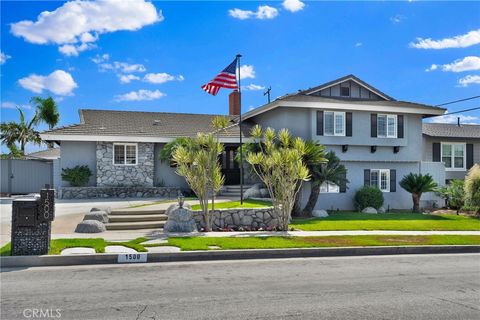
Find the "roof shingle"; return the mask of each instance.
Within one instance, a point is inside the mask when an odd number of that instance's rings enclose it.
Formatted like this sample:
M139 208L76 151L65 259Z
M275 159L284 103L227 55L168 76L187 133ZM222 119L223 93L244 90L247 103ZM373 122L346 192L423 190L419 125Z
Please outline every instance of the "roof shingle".
M457 124L430 123L423 123L422 130L424 135L435 137L440 137L463 138L475 138L480 139L480 125L466 125L468 124L458 126Z

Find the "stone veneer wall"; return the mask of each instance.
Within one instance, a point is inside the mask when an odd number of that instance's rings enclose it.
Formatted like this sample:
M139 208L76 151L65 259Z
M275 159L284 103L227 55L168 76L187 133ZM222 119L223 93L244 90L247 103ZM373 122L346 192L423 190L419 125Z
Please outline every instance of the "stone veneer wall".
M137 165L113 165L113 143L109 142L98 142L97 144L96 151L97 187L121 187L132 186L153 187L154 179L154 143L138 143L137 150L138 154Z
M100 198L142 198L157 197L174 199L178 197L180 189L175 187L63 187L61 190L61 199L77 199Z
M212 230L220 230L227 228L238 229L239 227L253 229L264 228L277 228L281 225L276 214L274 213L273 208L261 208L259 209L234 209L214 210L210 211L212 222ZM202 211L194 211L193 216L199 230L205 226Z

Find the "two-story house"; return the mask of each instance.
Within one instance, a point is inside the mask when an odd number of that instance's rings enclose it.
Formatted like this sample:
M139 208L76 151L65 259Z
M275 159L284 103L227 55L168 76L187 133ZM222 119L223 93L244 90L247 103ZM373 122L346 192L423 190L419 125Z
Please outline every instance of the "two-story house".
M352 209L354 196L357 189L364 185L376 185L384 192L385 206L402 209L411 207L411 196L399 187L398 183L403 176L411 172L431 172L444 181L444 168L442 163L422 160L422 119L443 114L446 109L410 102L398 101L354 76L349 75L314 88L281 97L267 104L243 114L243 138L248 140L248 130L255 124L276 129L288 128L293 135L318 141L337 154L348 169L347 177L350 182L347 186L323 185L317 208ZM200 131L212 131L210 123L214 115L174 113L109 111L103 110L80 110L81 124L51 130L41 134L44 140L56 142L61 145L61 156L56 170L80 164L87 164L94 172L89 186L98 188L100 197L105 188L126 188L131 187L160 188L164 186L185 186L183 179L175 175L174 169L159 160L158 154L164 144L177 137L194 135ZM239 166L234 159L239 140L238 126L233 125L227 131L220 134L220 140L225 143L226 149L222 158L222 164L227 184L239 184ZM239 115L238 93L234 91L230 97L230 117L234 122ZM59 189L69 188L65 181L58 181ZM308 182L303 189L305 193L309 187Z

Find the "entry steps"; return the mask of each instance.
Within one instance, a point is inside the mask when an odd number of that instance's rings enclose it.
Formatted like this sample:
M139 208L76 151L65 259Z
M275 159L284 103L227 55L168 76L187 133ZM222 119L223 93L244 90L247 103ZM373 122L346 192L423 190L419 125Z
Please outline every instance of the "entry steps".
M113 210L109 215L109 222L105 225L107 230L127 230L150 229L162 229L167 219L167 215L165 214L165 210Z

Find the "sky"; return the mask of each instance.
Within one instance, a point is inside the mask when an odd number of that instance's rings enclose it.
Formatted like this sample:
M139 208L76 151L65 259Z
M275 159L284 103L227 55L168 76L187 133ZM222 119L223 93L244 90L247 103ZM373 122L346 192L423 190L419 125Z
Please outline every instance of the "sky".
M219 114L228 114L228 89L221 89L217 96L209 95L200 88L234 60L236 53L242 54L241 64L242 106L244 112L266 103L265 88L271 87L272 98L312 87L348 74L353 74L396 99L435 105L480 94L480 2L426 2L414 1L392 2L328 2L289 0L283 1L249 1L177 2L133 0L123 1L105 0L60 2L54 1L1 1L0 111L1 121L18 120L18 105L30 119L35 111L29 102L33 96L53 97L58 103L61 116L60 125L79 123L78 110L83 108L96 109ZM480 106L480 98L448 106L449 112ZM463 123L480 123L480 110L460 114ZM437 122L456 122L457 114L427 120ZM27 151L33 151L39 147L28 146Z

